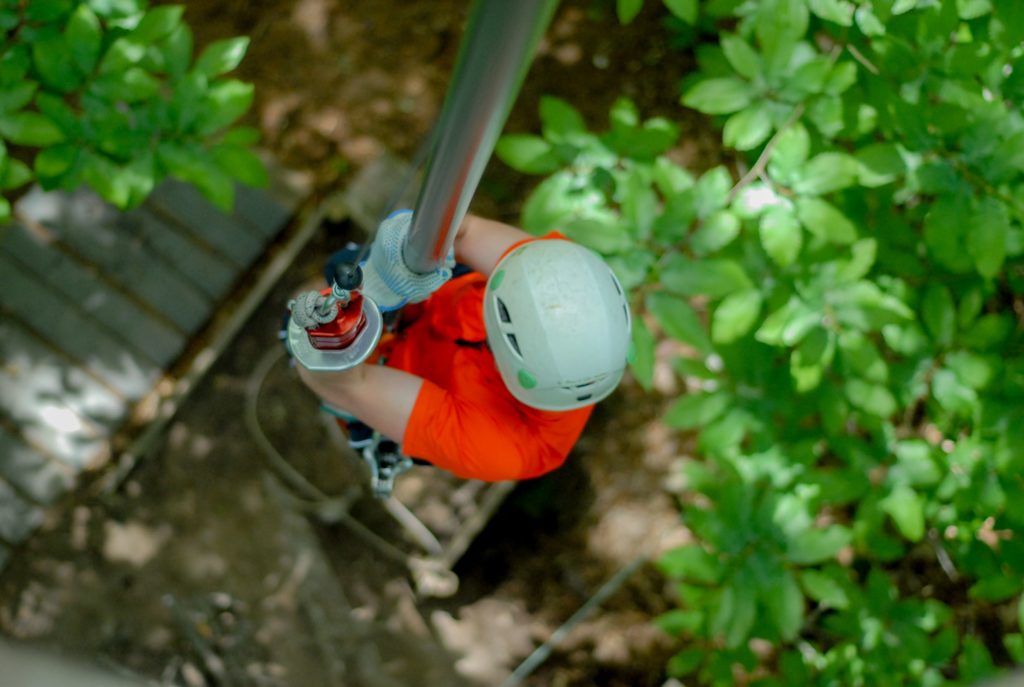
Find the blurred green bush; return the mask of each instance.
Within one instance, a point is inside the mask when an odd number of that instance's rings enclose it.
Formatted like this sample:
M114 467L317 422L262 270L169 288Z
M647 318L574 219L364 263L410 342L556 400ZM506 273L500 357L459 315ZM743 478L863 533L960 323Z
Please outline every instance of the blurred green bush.
M36 179L46 189L72 189L86 183L109 202L122 209L139 205L162 178L171 175L192 183L217 205L230 210L234 199L233 179L257 186L267 183L265 168L249 148L259 138L256 129L230 126L252 106L253 85L223 77L240 63L248 47L248 38L241 37L213 42L194 61L192 31L182 22L183 6L167 4L149 9L145 0L0 0L0 28L5 34L0 54L0 190L11 192ZM0 197L0 220L10 217L10 200Z
M1024 657L1024 327L1024 3L1013 0L664 0L673 20L693 26L699 69L682 84L681 104L709 115L720 128L728 160L698 176L672 161L680 126L662 117L644 121L631 101L616 102L606 132L592 132L572 105L552 97L541 102L542 135L507 134L497 147L500 158L520 172L548 175L525 202L521 223L535 233L557 228L605 256L632 293L636 311L632 368L639 384L651 388L656 342L666 336L684 345L672 364L683 391L663 420L694 438L678 495L683 517L697 541L667 554L658 565L676 584L680 607L657 620L683 647L667 666L670 675L705 685L966 685ZM619 21L633 20L643 0L618 0Z

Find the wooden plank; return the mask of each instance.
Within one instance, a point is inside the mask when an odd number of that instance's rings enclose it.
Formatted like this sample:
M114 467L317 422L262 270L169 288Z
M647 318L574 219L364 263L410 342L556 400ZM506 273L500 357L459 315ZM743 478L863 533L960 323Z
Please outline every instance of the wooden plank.
M109 399L110 393L93 380L89 388L83 390L67 386L59 371L36 359L36 351L40 346L31 347L31 338L24 336L19 337L9 323L3 323L2 328L4 344L2 348L4 364L0 371L0 415L9 418L26 439L78 473L109 453L107 443L110 432L121 418L117 416L108 417L106 426L88 417L84 407L89 403L87 396L90 392L99 393Z
M263 238L254 230L226 214L211 204L193 186L174 180L167 180L154 191L146 202L148 206L155 207L174 218L185 226L199 228L203 237L223 254L242 266L247 266L261 254L264 243Z
M113 427L119 424L124 415L124 402L110 389L88 374L70 357L60 354L48 344L24 329L14 319L0 320L0 359L6 371L29 378L31 384L39 388L40 392L52 396L57 396L78 413L95 424L104 427Z
M0 231L0 251L12 256L35 275L46 277L49 284L84 312L106 327L111 333L127 342L137 351L162 366L166 366L176 359L187 343L185 335L159 319L155 319L135 302L107 284L94 273L60 251L47 246L21 226L14 225Z
M236 202L235 206L238 217L249 223L263 236L268 239L275 237L287 223L293 212L279 203L267 192L240 184L236 188Z
M170 265L213 300L217 300L225 294L233 284L240 270L206 244L196 240L194 235L173 222L165 221L148 208L142 207L122 215L121 222L129 227L129 231L137 234Z
M57 349L64 352L129 400L137 400L147 393L161 376L161 368L107 333L87 317L69 306L66 300L15 262L0 254L0 273L3 277L4 289L0 290L0 305L9 310L31 327L35 333Z
M19 201L18 216L44 225L65 245L81 258L94 264L108 280L186 332L194 332L205 322L213 308L209 298L148 249L141 239L118 225L118 212L93 193L82 189L73 193L31 193Z
M0 480L0 537L8 542L16 544L24 540L42 521L42 509L23 498L6 482Z
M0 454L3 458L0 462L0 476L19 489L25 494L39 503L50 504L74 485L74 474L63 464L49 460L0 427Z

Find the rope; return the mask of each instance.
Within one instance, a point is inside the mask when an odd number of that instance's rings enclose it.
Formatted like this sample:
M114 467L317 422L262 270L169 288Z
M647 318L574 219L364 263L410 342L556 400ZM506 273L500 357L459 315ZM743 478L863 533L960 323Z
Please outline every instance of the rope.
M349 514L350 509L364 489L354 485L340 495L332 496L325 493L308 480L285 460L267 437L259 420L257 411L260 394L271 369L285 354L284 348L275 346L264 353L250 375L246 385L244 416L245 424L269 470L293 492L300 494L289 493L288 497L296 507L326 522L342 524L384 556L410 570L416 570L413 558L371 530Z
M287 304L291 314L291 318L299 326L305 329L313 328L319 325L332 322L338 316L338 306L336 302L327 307L328 297L320 294L316 291L308 291L299 294Z

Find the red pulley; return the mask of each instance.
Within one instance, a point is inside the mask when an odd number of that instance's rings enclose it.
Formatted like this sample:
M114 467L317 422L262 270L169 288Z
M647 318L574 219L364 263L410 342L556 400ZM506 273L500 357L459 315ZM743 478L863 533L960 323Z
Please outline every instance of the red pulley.
M363 298L361 294L354 292L346 305L338 308L338 313L334 320L306 331L311 345L318 350L339 350L348 347L358 336L366 324L366 319L363 309ZM328 288L321 291L322 295L329 296L332 290Z

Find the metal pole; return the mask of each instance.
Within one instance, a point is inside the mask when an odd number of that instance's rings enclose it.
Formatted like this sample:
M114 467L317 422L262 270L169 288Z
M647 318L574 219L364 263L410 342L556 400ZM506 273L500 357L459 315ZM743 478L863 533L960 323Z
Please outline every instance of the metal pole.
M423 183L417 199L411 230L402 254L407 265L413 272L426 273L438 268L451 248L456 231L464 216L527 70L538 42L553 14L559 0L477 0L468 23L438 124Z

